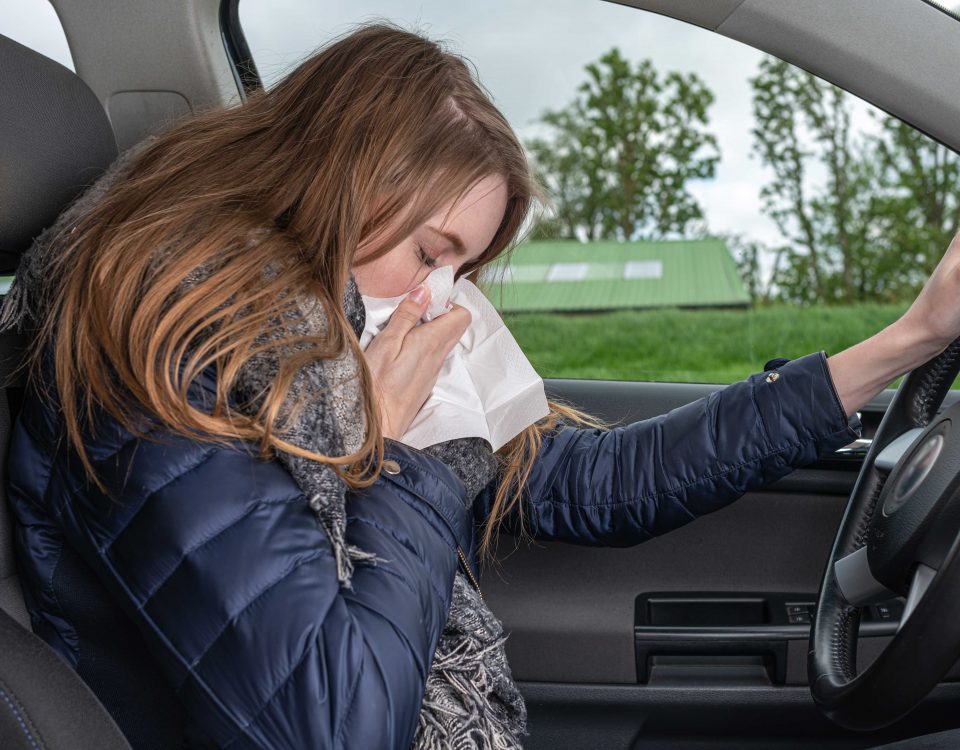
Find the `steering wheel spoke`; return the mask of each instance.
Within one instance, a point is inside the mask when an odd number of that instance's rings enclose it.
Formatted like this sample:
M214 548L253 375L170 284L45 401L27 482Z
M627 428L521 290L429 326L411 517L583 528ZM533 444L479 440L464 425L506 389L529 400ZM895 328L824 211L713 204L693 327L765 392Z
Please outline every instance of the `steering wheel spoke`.
M919 436L924 430L918 427L907 430L887 445L874 459L875 468L885 473L890 474Z
M834 562L834 572L842 595L848 604L861 607L887 600L897 595L874 577L870 569L867 548L862 547L854 552Z
M922 599L930 585L936 575L937 571L923 563L919 563L916 568L912 577L903 613L899 624L897 632L901 630Z

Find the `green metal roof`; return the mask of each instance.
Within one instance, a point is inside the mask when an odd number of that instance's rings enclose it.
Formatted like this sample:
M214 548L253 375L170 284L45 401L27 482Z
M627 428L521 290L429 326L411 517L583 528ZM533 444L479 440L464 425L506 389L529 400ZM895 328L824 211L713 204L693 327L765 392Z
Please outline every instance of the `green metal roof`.
M501 261L488 268L487 283L480 286L500 312L539 311L600 310L632 308L669 307L745 306L751 301L741 281L731 254L722 240L710 239L690 241L602 242L552 241L531 242L515 248L508 263Z

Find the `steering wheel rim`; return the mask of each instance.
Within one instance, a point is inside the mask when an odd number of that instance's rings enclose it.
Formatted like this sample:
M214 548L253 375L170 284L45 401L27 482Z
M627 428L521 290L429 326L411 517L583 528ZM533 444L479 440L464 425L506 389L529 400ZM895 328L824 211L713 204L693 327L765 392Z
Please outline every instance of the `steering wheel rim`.
M852 491L825 568L812 624L808 654L808 677L814 703L834 722L852 730L871 730L889 726L914 708L947 673L960 655L960 535L960 403L943 414L937 414L960 368L960 342L958 338L943 352L905 376L881 422ZM909 596L899 630L877 659L860 675L855 667L861 606L897 595Z

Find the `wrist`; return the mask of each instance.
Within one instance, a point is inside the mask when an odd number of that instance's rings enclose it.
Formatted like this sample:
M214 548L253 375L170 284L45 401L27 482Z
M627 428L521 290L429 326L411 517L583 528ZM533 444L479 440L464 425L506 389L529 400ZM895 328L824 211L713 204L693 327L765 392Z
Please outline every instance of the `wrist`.
M908 312L878 334L889 340L891 349L902 353L904 358L901 374L920 366L944 351L951 342L937 335L926 325L917 322L910 316Z
M924 357L931 348L921 337L916 329L897 321L865 340L828 358L827 363L829 373L844 410L848 416L853 414L891 382L901 375L926 361Z

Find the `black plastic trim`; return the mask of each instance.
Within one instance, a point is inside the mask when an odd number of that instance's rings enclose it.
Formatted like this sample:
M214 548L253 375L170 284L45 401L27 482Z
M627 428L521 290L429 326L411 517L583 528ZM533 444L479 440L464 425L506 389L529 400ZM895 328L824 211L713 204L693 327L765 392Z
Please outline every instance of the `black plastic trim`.
M928 5L950 17L954 20L960 20L960 16L956 11L952 10L936 0L922 0Z
M246 95L262 88L262 82L241 26L239 16L239 0L221 0L219 8L219 16L221 36L241 92Z
M787 641L809 639L811 622L790 624L788 614L790 606L805 609L804 615L808 617L817 600L817 593L757 592L649 592L636 596L634 633L637 681L644 685L652 680L652 666L657 656L687 656L722 682L742 674L736 669L725 674L723 658L733 656L760 656L771 685L782 685L786 683L788 658ZM885 603L893 617L881 620L873 607L864 609L859 629L860 636L894 636L902 611L902 600L892 600ZM653 617L662 620L654 625Z
M635 627L635 634L638 640L675 641L697 641L705 643L730 640L749 641L754 639L775 640L795 640L799 638L805 639L811 630L808 624L776 624L743 629L699 627L683 628L640 626ZM859 632L862 637L894 636L897 631L898 621L882 621L861 622Z
M518 685L529 708L529 736L524 739L524 750L573 750L603 748L622 750L641 748L680 750L743 750L748 747L774 750L854 750L956 727L956 707L960 702L960 683L938 685L911 714L884 730L862 733L845 730L830 722L816 707L807 686L752 686L748 685L669 687L648 685L572 684L520 681Z

